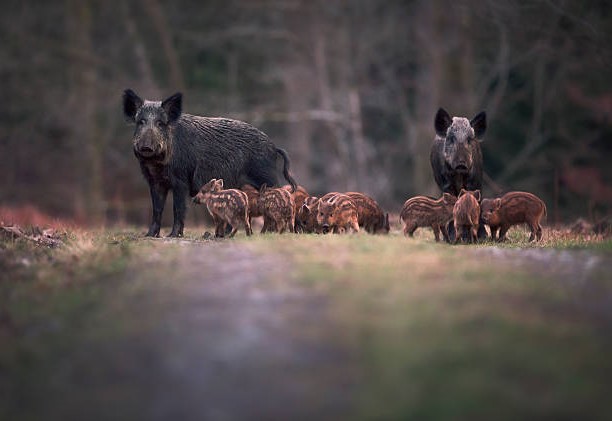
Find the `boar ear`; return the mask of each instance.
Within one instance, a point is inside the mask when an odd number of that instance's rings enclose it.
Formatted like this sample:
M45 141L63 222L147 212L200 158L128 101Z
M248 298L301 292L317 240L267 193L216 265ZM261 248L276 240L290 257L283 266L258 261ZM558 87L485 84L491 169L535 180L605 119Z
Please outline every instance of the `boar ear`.
M447 131L452 122L452 119L448 113L443 108L439 108L436 114L434 122L435 130L438 135L442 137L446 137Z
M475 116L470 122L470 124L474 130L476 139L481 140L485 133L487 126L486 118L486 114L483 110Z
M180 117L182 110L182 93L178 92L180 93L176 93L163 101L161 106L164 110L168 116L168 123L172 123Z
M466 195L466 190L462 188L458 196L458 197L462 197L465 193Z
M473 193L474 196L479 203L481 200L481 194L480 190L475 190Z
M128 121L134 122L136 114L142 106L144 102L134 91L130 89L126 89L123 94L123 111L125 116Z

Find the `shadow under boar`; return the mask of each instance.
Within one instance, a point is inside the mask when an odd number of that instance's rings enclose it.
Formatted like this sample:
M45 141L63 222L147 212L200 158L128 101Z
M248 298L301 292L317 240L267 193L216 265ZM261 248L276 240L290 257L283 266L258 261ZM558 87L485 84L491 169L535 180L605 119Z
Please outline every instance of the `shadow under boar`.
M292 194L287 190L283 188L272 188L268 187L264 184L260 189L258 201L258 206L263 214L264 220L264 224L261 233L270 232L277 232L282 234L287 228L290 232L294 233L295 211L295 204Z
M412 237L417 228L422 227L431 227L434 233L436 243L440 240L440 230L442 233L443 237L446 242L450 242L447 230L447 225L453 218L453 211L457 198L449 193L443 193L443 196L437 200L426 196L418 196L408 199L404 204L400 213L400 220L404 225L403 231L405 235Z
M430 155L430 161L435 181L442 192L458 196L462 188L471 191L482 189L483 167L483 158L480 144L487 128L486 114L484 111L477 114L472 120L462 117L452 117L441 107L436 113L434 124L436 135L432 144ZM478 238L486 238L487 233L483 223L478 228ZM453 241L455 229L452 222L449 226L449 235Z
M516 191L507 193L500 198L492 199L483 199L481 205L481 213L482 221L489 225L491 233L491 239L495 241L498 228L499 230L499 236L498 241L507 241L506 234L509 228L514 225L527 224L531 231L529 241L540 241L542 237L541 219L546 215L546 208L545 204L539 197L527 192Z
M478 240L477 231L479 225L480 211L480 207L479 202L481 198L480 190L472 191L467 191L463 188L460 192L453 209L453 219L457 232L454 241L455 245L459 241L459 237L461 237L462 242L474 243Z
M227 224L231 225L232 229L229 235L231 238L235 235L240 225L243 225L247 236L253 235L248 214L248 199L246 193L237 189L223 189L223 180L212 179L203 186L193 199L194 203L199 204L205 204L215 224L215 237L224 237Z
M264 133L247 123L231 119L203 117L182 113L182 93L177 93L162 101L150 101L141 99L134 91L127 89L123 95L123 110L127 119L136 125L133 137L133 151L139 162L143 174L149 185L153 210L152 221L146 236L159 236L162 215L168 192L172 190L174 219L170 237L181 237L183 233L187 196L195 196L202 185L212 178L224 179L226 187L237 188L245 184L250 184L259 187L264 183L271 185L278 185L277 158L283 158L283 175L292 186L297 185L289 172L290 162L285 151L275 146Z
M328 194L319 199L317 218L317 222L320 227L323 234L330 232L337 233L343 233L350 231L357 233L359 232L358 217L358 213L357 208L352 200L347 195L340 193Z
M353 201L357 208L358 216L358 222L359 226L371 234L389 234L390 228L388 213L385 214L379 204L371 197L359 192L347 192L346 195Z

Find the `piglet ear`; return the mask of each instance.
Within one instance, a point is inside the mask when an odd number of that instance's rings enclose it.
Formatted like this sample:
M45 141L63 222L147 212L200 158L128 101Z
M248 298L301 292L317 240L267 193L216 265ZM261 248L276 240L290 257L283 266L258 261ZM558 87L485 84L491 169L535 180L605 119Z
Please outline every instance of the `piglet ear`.
M216 187L220 190L223 190L224 184L223 179L219 179L215 181L215 183Z
M310 208L308 207L306 203L303 203L302 207L301 209L303 213L308 214L310 212Z
M135 121L135 117L138 111L142 106L144 102L134 91L130 89L126 89L123 94L123 111L125 116L127 120L133 122Z
M481 200L481 194L480 190L475 190L473 193L474 196L479 203Z
M171 123L177 120L180 116L182 112L182 93L178 92L163 101L162 102L161 106L166 113L168 117L168 123Z
M447 204L452 204L456 199L452 194L448 193L443 193L443 202Z
M499 209L501 206L501 200L502 199L499 198L495 199L494 204L496 209Z
M267 185L268 184L264 183L260 186L259 193L262 194L266 191L267 187Z
M486 114L483 110L475 116L470 122L470 124L474 130L476 139L482 141L482 137L484 136L487 127Z
M435 117L434 124L435 130L438 135L442 137L446 137L447 131L450 126L452 122L452 119L448 112L441 107L437 112Z
M462 197L465 193L466 194L467 191L466 190L462 188L458 196L458 197Z

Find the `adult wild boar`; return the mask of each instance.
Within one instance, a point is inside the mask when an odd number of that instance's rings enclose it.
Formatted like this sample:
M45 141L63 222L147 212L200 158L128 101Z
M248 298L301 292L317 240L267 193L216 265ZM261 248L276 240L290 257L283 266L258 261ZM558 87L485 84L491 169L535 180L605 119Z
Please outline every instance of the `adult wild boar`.
M194 197L201 187L212 178L223 179L226 188L238 188L246 183L258 187L265 183L270 186L278 184L277 157L281 157L283 161L283 175L292 186L297 185L289 172L290 161L285 151L275 146L263 132L244 122L225 118L211 118L182 113L182 93L177 93L162 101L150 101L141 99L134 91L127 89L123 95L123 109L127 120L136 123L133 139L133 150L140 164L142 172L149 185L153 211L152 221L146 236L159 236L162 214L168 192L172 189L174 220L170 237L181 237L183 233L187 194Z
M477 114L472 120L462 117L452 117L441 107L436 114L434 122L436 134L431 148L430 159L435 181L443 193L449 193L457 197L462 189L473 191L482 189L483 167L483 161L480 143L487 128L486 115L484 111ZM485 228L482 223L478 229L478 238L485 238L487 234ZM452 242L454 238L454 228L452 222L448 229Z

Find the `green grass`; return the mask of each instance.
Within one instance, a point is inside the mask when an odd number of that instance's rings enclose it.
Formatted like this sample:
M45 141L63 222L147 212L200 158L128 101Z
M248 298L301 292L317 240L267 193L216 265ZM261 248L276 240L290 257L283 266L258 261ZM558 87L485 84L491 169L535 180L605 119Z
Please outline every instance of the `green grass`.
M527 244L528 233L520 228L510 232L510 242L452 246L434 242L430 230L419 230L413 240L394 233L389 236L254 235L248 238L241 231L234 240L221 240L221 245L239 245L262 257L273 256L287 266L285 277L270 279L262 289L298 288L326 299L325 317L336 330L322 336L348 351L347 367L355 378L355 419L606 419L611 413L606 400L612 387L612 365L611 310L594 308L612 297L612 283L605 265L585 275L577 285L569 262L556 261L522 264L521 249L554 249L560 252L597 254L605 262L611 262L611 240L585 239L547 231L543 243ZM100 350L155 328L163 309L180 305L181 285L171 282L182 243L201 246L204 253L219 242L201 240L203 230L192 229L183 240L144 239L132 231L68 232L66 247L50 250L15 241L1 243L2 263L7 268L0 279L0 372L8 379L19 379L19 385L0 383L0 391L29 390L29 397L48 392L50 386L63 380L55 365L58 360L70 365L75 346ZM167 261L155 278L138 276L153 261ZM132 396L128 386L117 385L108 402ZM512 249L513 258L497 257L489 251ZM295 326L296 335L302 334L299 326ZM563 264L556 272L548 269Z
M450 246L420 239L412 240L399 237L325 237L311 236L306 239L283 238L279 240L264 239L267 249L284 254L296 263L297 281L331 296L333 318L342 321L343 335L357 353L361 375L360 417L368 419L450 419L596 418L609 413L605 397L612 386L608 375L612 372L612 363L608 356L612 343L598 320L577 304L574 295L580 291L567 289L562 283L535 269L517 268L509 262L492 262L478 254L478 249L491 246Z

